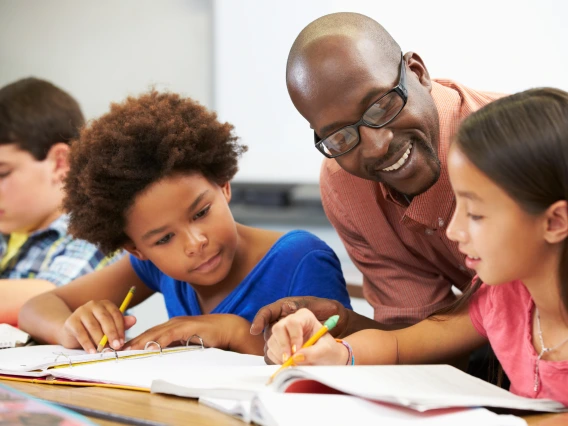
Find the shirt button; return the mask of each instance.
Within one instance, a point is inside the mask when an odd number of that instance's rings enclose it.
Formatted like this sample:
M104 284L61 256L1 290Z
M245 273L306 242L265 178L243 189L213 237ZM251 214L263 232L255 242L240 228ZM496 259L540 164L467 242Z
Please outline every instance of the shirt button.
M458 265L460 270L463 271L467 271L467 268L463 265L459 264L461 265Z
M444 225L444 220L442 218L438 218L438 223L439 227L443 227Z
M425 231L425 234L430 236L431 235L435 234L434 233L434 230L429 228L428 227Z

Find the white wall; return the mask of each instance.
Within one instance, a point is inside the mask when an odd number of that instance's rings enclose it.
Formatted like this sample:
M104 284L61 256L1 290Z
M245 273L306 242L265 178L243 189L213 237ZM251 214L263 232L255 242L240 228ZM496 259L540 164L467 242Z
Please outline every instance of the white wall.
M211 55L212 43L212 4L206 0L171 0L160 2L148 0L108 0L86 1L64 0L0 0L0 86L28 76L46 79L68 91L79 101L87 118L93 118L107 111L110 101L121 101L128 95L136 95L154 85L159 89L168 89L194 98L210 108L212 101Z
M214 15L214 105L222 118L235 124L237 132L250 149L243 159L237 179L243 181L317 182L321 156L313 146L313 136L306 121L297 113L288 97L285 85L285 64L290 47L300 30L314 19L327 13L346 11L363 13L377 20L391 33L405 51L415 51L422 56L432 76L451 78L476 89L497 91L509 93L536 86L556 86L568 91L568 26L565 21L568 14L568 2L563 0L477 0L471 3L452 0L409 0L405 2L361 0L288 0L284 2L245 0L216 0Z

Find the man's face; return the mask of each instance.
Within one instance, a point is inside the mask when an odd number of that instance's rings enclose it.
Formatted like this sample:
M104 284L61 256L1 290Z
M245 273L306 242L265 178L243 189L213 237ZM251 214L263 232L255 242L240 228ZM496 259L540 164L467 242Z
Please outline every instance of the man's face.
M399 78L399 66L391 61L380 60L383 56L371 42L364 40L354 44L351 40L339 38L311 52L301 61L292 66L288 81L289 92L297 109L308 121L318 136L323 139L345 126L357 122L363 114L377 99L395 86ZM383 183L403 194L417 195L427 190L437 181L440 171L440 165L437 156L439 133L439 122L436 108L430 93L430 79L418 55L407 55L405 59L407 75L408 103L395 119L383 128L375 129L364 126L358 127L361 141L357 147L336 159L339 165L348 172L361 178Z

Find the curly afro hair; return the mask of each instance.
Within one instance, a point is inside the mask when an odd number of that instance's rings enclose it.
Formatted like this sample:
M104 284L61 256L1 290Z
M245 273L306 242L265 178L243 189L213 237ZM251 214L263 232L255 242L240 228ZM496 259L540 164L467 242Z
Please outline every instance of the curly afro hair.
M166 177L178 174L200 173L211 181L221 185L230 181L237 171L238 158L248 148L238 143L231 124L219 122L215 113L211 112L193 100L169 93L160 93L153 90L136 98L130 97L122 103L111 105L110 111L83 129L78 140L71 143L70 168L66 178L64 208L70 215L69 230L74 236L88 241L96 245L105 253L111 253L123 247L130 240L124 232L126 214L137 196L152 184Z

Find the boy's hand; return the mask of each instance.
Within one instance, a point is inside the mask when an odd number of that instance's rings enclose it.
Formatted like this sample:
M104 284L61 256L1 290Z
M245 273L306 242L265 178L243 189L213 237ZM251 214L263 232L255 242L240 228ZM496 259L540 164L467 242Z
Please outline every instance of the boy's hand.
M152 341L156 342L163 348L173 345L186 345L187 339L196 334L202 338L205 346L243 353L262 354L263 339L254 338L249 334L250 324L247 320L239 316L231 314L207 314L209 315L175 317L160 325L153 327L127 343L127 349L137 350L144 349L147 342ZM196 344L197 339L191 341Z
M125 340L125 331L132 327L136 322L136 318L132 316L123 316L119 309L115 304L108 300L101 300L99 301L91 301L80 307L68 317L59 333L58 338L59 343L65 347L70 348L82 347L86 351L90 353L96 353L96 349L102 337L106 334L108 338L109 346L116 350L120 349L124 344Z
M324 334L313 346L302 349L303 344L323 326L309 309L300 309L299 311L282 319L272 327L272 334L267 343L267 355L271 361L280 365L292 356L296 365L344 365L348 362L349 353L346 347L337 341L328 333Z

